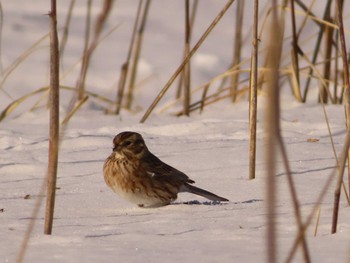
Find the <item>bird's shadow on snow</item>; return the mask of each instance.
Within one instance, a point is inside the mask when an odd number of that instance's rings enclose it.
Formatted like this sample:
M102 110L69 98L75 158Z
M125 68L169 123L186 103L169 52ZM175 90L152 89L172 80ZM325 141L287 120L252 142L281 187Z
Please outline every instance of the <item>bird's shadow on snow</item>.
M170 205L198 205L213 206L220 205L239 204L246 204L258 202L264 201L260 199L249 199L251 200L247 200L238 202L230 202L210 201L200 201L196 200L181 202L175 202Z

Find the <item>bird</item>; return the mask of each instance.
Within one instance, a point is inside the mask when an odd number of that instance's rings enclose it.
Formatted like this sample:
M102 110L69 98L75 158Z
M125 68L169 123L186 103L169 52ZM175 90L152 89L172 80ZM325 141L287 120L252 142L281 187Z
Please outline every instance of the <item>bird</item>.
M141 134L130 131L125 131L116 135L113 140L113 151L105 161L103 167L104 180L109 187L122 198L141 207L159 207L168 205L177 199L178 192L186 192L201 196L216 202L227 202L229 200L208 191L192 185L196 182L191 179L184 173L165 163L149 151Z

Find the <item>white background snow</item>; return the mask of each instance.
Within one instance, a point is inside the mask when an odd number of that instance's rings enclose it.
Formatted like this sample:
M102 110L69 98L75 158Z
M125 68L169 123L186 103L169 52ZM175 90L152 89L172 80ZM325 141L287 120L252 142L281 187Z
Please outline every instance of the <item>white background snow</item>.
M143 124L138 123L144 112L181 61L183 42L183 1L152 1L144 41L138 78L140 85L137 89L133 112L122 111L121 116L105 115L103 108L109 106L93 98L73 117L65 133L60 150L56 204L53 236L43 235L44 209L40 210L24 262L257 262L265 261L266 242L265 161L263 120L264 96L259 96L257 179L248 181L248 104L245 99L235 105L224 101L210 106L202 114L194 113L190 118L173 116L171 110L162 114L156 112ZM43 98L38 109L29 111L41 95L26 102L1 123L0 136L1 161L0 166L0 262L14 262L16 258L47 168L48 136L48 112ZM150 150L164 161L184 172L201 187L230 199L228 204L214 205L197 196L181 193L175 204L155 209L141 209L119 198L105 185L102 174L103 161L111 153L113 135L125 130L132 130L142 133ZM308 216L328 176L336 164L322 110L315 96L305 105L295 102L287 86L283 88L281 125L304 219ZM120 25L97 49L88 73L87 89L113 99L121 65L125 60L138 1L116 1L108 22L108 28ZM4 16L2 47L2 62L5 69L37 40L48 32L49 0L23 1L2 1ZM317 237L313 236L315 219L307 234L312 262L350 262L350 211L342 195L338 231L336 235L330 235L335 179L322 204ZM203 84L226 69L231 61L235 3L193 60L193 87ZM1 93L0 105L2 110L15 99L48 84L49 60L48 38L9 77L3 87L7 94ZM278 255L281 262L285 259L296 235L295 220L283 164L278 160L277 182L278 186ZM79 72L79 64L71 71L71 66L78 62L82 52L85 16L85 1L78 0L75 7L62 72L68 72L61 84L74 86ZM193 39L197 39L224 5L225 1L200 1ZM326 106L338 156L342 148L345 132L344 113L343 106ZM58 1L59 26L63 25L69 1ZM61 115L63 116L72 93L62 91ZM243 54L245 59L250 56L250 39L248 34ZM166 105L174 96L175 84L160 105ZM93 8L94 19L99 12L102 1L95 1ZM322 12L324 1L319 1L314 12ZM248 33L251 26L250 15L244 23ZM300 251L293 262L302 262ZM307 142L308 139L319 139L319 142ZM252 10L250 3L245 8ZM183 202L196 201L189 205Z

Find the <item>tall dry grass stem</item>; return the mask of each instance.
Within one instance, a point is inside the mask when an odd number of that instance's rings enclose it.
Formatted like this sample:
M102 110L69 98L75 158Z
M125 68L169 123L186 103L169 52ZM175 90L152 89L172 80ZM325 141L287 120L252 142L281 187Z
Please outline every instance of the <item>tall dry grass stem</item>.
M119 82L118 87L116 102L116 108L115 113L119 115L122 105L122 103L124 95L125 87L129 70L129 67L132 54L133 48L135 44L135 39L138 25L142 8L143 2L143 0L139 0L139 2L136 15L134 24L131 38L127 55L126 61L122 64Z
M76 100L81 100L84 98L85 90L85 82L89 65L90 63L91 57L99 42L99 38L105 24L107 20L109 14L112 9L113 4L113 0L104 0L102 9L100 13L97 18L95 25L93 37L89 46L84 52L83 57L82 65L79 77L77 83L77 89L78 95L76 99L74 97L70 105L70 109L74 108L74 104L76 103ZM89 38L87 35L84 42L87 43Z
M187 61L189 62L185 64L183 77L184 85L184 99L183 104L184 114L187 116L191 115L190 114L191 92L191 74L190 61ZM189 0L185 0L185 52L184 50L185 56L188 56L190 49L191 30L190 17L190 2Z
M244 0L237 0L236 18L235 31L235 35L233 53L233 59L232 66L235 67L236 65L238 72L240 68L241 55L242 45L242 32L243 28L244 6ZM231 85L232 101L235 102L237 98L237 94L238 84L240 74L233 74L231 77ZM255 20L257 18L254 18L254 24L257 23ZM254 13L254 16L257 16L259 14Z
M190 24L189 37L189 43L191 38L192 34L192 30L194 23L197 11L198 4L198 0L194 0L192 5L190 17ZM176 99L178 99L181 97L184 81L184 77L185 71L183 71L180 76L179 78L177 90L176 95ZM183 58L184 60L186 56L187 56L190 49L187 50L186 44L184 45ZM186 41L184 42L186 43Z
M325 38L324 45L325 45L323 72L323 79L327 80L326 83L326 87L322 86L320 89L319 101L321 101L321 97L324 103L328 103L328 97L327 90L329 90L329 82L331 74L332 49L333 43L333 28L331 27L325 27ZM326 16L326 21L330 23L333 23L330 13L330 9L329 12ZM333 103L335 103L337 94L334 94L333 97L334 98Z
M220 20L235 0L229 0L210 25L198 41L194 46L189 53L168 81L155 99L147 110L144 115L139 122L143 123L145 122L153 110L169 88L174 81L182 71L193 55L198 49L212 30Z
M87 7L85 23L85 33L84 44L82 62L80 75L77 84L77 89L78 95L77 99L78 101L82 99L84 95L85 87L85 83L87 71L89 63L89 56L88 52L90 39L91 23L91 12L92 0L88 0L87 3ZM74 107L74 104L71 106ZM75 103L75 101L72 102Z
M312 59L312 64L315 64L317 60L321 45L322 40L325 30L326 25L324 23L320 23L319 26L320 27L316 42ZM310 84L311 82L311 78L313 74L314 69L311 66L310 70L309 68L308 77L305 85L303 97L303 102L306 102ZM331 7L331 0L328 0L324 11L323 20L325 20L326 19L328 14Z
M4 17L3 8L1 2L0 3L0 74L3 75L4 71L3 65L2 54L2 35L3 29Z
M295 11L295 5L294 0L290 0L291 10L291 15L292 35L293 40L292 43L291 57L292 59L292 66L294 79L295 79L293 87L294 93L295 98L300 102L302 102L302 99L300 87L300 76L299 71L300 73L299 64L299 58L298 56L299 52L298 37L296 24Z
M346 44L344 31L342 9L342 2L339 0L336 1L337 15L337 22L339 29L339 35L342 54L343 63L344 79L344 86L345 88L344 92L345 108L347 129L349 132L350 128L350 89L349 74L349 70L347 58ZM332 221L332 228L331 232L335 234L337 230L337 226L339 211L339 206L341 191L341 186L343 181L344 169L346 168L342 168L339 170L339 174L335 191L334 196L333 218ZM348 175L350 179L350 166L348 165ZM348 163L350 163L349 154L350 149L348 149ZM350 181L349 179L349 185Z
M59 47L57 31L57 23L56 0L51 0L50 23L50 104L50 127L49 150L48 170L47 179L47 193L44 228L44 233L50 235L52 232L53 221L55 202L58 159L59 147Z
M344 170L347 161L348 155L348 151L350 144L350 132L347 131L340 159L339 165L334 168L328 177L318 197L314 203L315 203L312 209L303 226L302 231L298 230L298 233L289 252L285 262L287 263L291 263L296 253L297 248L302 239L302 237L306 232L317 212L319 207L320 206L334 179L338 171Z
M266 235L266 251L267 255L266 262L271 263L277 262L278 247L277 240L277 226L276 222L277 212L276 210L277 204L276 166L276 153L277 137L279 133L280 110L279 101L279 69L281 58L283 38L283 27L281 27L281 21L278 12L278 8L277 1L275 0L272 3L272 13L270 25L270 34L268 46L268 52L267 65L269 70L267 76L267 101L265 126L266 136L266 173L266 200L267 204L266 219L267 224Z
M135 42L135 46L132 63L130 71L130 76L127 94L126 95L126 108L130 110L133 100L133 96L135 85L136 79L139 60L140 55L141 53L141 49L143 41L143 36L146 25L149 9L151 2L151 0L146 0L146 2L143 11L140 25L137 34Z
M256 163L256 138L257 116L257 88L258 82L257 84L258 76L258 48L259 44L258 33L258 22L259 4L259 0L254 0L254 24L252 45L251 62L251 68L249 88L250 93L249 100L249 122L250 138L249 143L250 141L249 156L249 179L255 179Z
M244 0L237 0L236 18L235 25L235 35L234 44L233 61L232 65L233 67L237 67L239 73L241 57L242 41L243 20L244 16ZM236 101L238 85L240 75L238 72L237 74L233 74L231 77L231 87L232 101L234 102ZM255 16L259 15L255 13L254 16Z
M76 0L71 0L69 5L67 14L65 22L63 28L62 38L61 38L59 50L60 52L60 56L61 66L63 66L63 62L62 64L65 48L68 40L69 30L70 24L73 11L75 3Z

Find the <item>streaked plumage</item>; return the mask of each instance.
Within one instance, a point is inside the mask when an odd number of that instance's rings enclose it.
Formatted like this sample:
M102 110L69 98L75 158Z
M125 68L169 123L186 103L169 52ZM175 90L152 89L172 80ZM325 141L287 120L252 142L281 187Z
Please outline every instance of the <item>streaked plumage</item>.
M202 189L193 186L194 181L190 179L187 175L163 162L149 151L141 135L137 133L127 131L116 135L113 141L114 146L111 154L106 160L103 168L105 183L115 192L125 199L142 207L154 207L167 205L176 199L179 192L188 192L199 195L214 201L229 201L225 198L221 197Z

